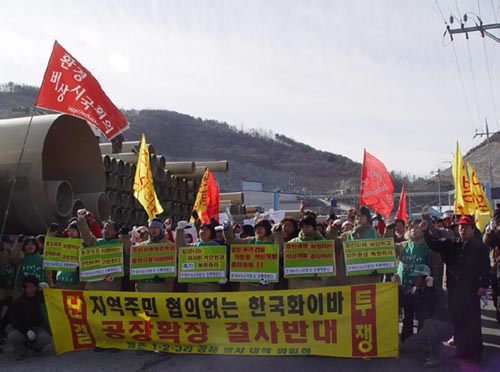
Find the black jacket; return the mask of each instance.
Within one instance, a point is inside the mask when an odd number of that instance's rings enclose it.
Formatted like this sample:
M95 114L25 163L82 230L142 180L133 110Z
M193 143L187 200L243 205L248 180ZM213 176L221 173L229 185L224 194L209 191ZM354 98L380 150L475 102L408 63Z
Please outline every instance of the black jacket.
M489 255L488 248L479 240L474 237L464 242L460 239L453 240L449 239L436 239L430 234L429 230L424 230L424 238L429 248L440 253L443 260L447 266L447 287L450 291L457 291L467 293L477 293L479 287L487 288L489 284L488 280L489 264Z
M13 302L11 310L11 321L13 328L14 328L24 334L33 327L37 326L39 327L44 324L44 318L42 310L42 304L43 296L40 291L37 295L32 298L28 298L24 293Z

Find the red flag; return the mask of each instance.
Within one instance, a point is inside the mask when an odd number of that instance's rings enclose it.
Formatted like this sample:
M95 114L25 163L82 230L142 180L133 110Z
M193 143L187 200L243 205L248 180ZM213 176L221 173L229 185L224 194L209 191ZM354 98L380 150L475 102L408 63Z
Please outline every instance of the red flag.
M193 207L193 211L196 211L202 223L211 223L210 219L214 218L218 223L219 219L219 189L211 171L207 169L202 177L195 203ZM194 222L193 217L190 222Z
M365 150L361 178L360 205L363 205L371 207L376 211L388 219L393 208L394 203L393 196L393 186L392 179L384 164Z
M84 67L73 57L56 41L53 48L39 93L34 106L65 113L82 118L99 129L107 139L111 139L128 128L128 123L125 117L106 95L97 81L88 70Z
M405 223L405 225L408 221L407 211L406 200L406 192L405 187L403 184L398 207L398 209L396 215L396 219L402 219Z

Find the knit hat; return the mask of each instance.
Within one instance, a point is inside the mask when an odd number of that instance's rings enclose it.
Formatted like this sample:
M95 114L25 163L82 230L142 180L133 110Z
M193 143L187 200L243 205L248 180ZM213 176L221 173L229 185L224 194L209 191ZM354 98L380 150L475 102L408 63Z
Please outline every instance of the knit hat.
M166 233L165 232L165 227L162 220L160 218L154 217L156 218L151 219L148 226L150 227L148 228L155 227L156 227L160 229L162 234Z
M74 221L70 223L67 227L67 229L77 229L75 230L79 231L78 226L76 221Z
M265 228L266 232L266 236L271 234L271 231L272 227L270 221L267 220L263 218L260 218L255 225L255 229L256 228L259 226L261 226Z

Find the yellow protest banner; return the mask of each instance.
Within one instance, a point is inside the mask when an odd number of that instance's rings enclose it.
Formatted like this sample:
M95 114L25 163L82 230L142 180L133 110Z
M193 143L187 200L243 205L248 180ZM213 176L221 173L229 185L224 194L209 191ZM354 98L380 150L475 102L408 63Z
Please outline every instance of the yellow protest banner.
M56 354L97 347L184 353L271 356L312 355L373 358L398 356L398 304L396 283L378 283L362 285L254 292L188 293L137 293L44 289L44 295L55 346Z

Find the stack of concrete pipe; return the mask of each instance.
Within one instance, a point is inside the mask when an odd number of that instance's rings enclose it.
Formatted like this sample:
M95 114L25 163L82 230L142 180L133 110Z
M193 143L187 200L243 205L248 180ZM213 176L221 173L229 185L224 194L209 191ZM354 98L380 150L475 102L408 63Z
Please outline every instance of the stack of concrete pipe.
M155 154L154 148L149 144L150 162L156 194L164 210L160 217L164 219L168 217L175 223L181 220L189 219L196 197L201 178L207 166L215 172L225 172L228 168L228 161L212 162L167 162L164 156ZM139 142L124 142L123 153L111 154L109 144L101 144L102 155L106 177L106 192L111 202L111 216L116 222L130 226L147 224L148 216L143 208L134 196L133 185L135 176Z
M100 152L97 139L85 121L69 115L44 115L23 118L0 120L0 140L2 144L0 155L0 217L2 223L10 199L10 204L5 229L5 234L35 234L44 233L49 225L54 222L58 223L61 229L65 227L70 218L76 215L78 209L85 208L93 213L98 222L110 217L110 203L105 191L104 167L100 158ZM15 179L15 186L12 193L10 191Z

